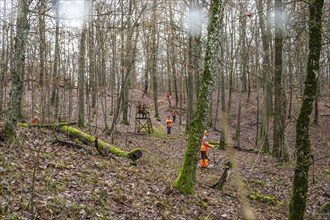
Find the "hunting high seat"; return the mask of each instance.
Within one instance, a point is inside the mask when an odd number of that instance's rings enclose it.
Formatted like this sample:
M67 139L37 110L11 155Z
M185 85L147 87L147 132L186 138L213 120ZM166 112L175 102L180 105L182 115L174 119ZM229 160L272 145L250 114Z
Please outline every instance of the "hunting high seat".
M135 126L135 133L143 133L144 131L148 133L152 133L153 131L150 115L148 108L150 108L143 105L139 105L136 109Z

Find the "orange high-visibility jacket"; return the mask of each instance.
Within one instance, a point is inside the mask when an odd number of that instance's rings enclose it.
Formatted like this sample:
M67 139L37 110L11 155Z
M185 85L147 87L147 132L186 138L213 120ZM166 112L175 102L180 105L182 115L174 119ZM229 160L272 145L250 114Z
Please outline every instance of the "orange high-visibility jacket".
M31 120L32 124L38 124L40 122L40 118L34 118Z
M166 120L167 126L167 127L171 127L172 121L173 120L168 119Z
M208 142L208 140L207 136L203 136L202 142L201 146L200 151L204 151L208 152L209 148L212 147Z

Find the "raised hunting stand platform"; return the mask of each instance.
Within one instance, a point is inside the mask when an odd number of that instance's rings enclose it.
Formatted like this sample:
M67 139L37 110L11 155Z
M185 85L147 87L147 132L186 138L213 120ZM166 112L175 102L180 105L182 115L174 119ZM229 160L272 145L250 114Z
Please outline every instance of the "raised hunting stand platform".
M135 125L135 133L141 133L144 131L145 131L150 134L151 133L153 133L153 129L152 125L149 111L147 109L149 108L143 105L141 106L137 106L136 110Z

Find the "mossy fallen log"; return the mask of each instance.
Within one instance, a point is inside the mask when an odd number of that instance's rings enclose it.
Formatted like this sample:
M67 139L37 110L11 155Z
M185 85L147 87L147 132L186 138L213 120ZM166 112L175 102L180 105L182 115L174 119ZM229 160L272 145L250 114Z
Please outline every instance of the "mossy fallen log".
M65 134L68 135L73 138L77 138L82 142L88 145L94 146L96 138L76 128L69 126L61 124L63 123L45 124L25 124L21 123L17 126L24 127L38 127L53 128L57 131ZM131 151L127 152L113 146L101 140L97 139L98 147L102 149L103 152L108 152L120 157L124 157L130 159L134 161L139 159L142 155L142 151L138 148L132 149Z

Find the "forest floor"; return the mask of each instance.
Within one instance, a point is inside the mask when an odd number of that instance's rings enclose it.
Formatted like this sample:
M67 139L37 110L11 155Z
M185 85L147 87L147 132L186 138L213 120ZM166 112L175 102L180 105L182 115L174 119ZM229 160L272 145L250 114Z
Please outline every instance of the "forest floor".
M214 220L221 219L241 219L241 206L236 186L235 174L230 175L222 190L210 188L220 177L224 170L224 165L229 159L229 150L210 149L210 168L202 170L198 169L194 196L184 196L172 187L182 163L187 143L187 136L184 125L180 125L178 116L170 135L166 134L165 120L170 111L165 97L159 97L161 121L151 119L156 132L152 135L134 135L134 118L128 126L119 123L114 145L121 149L128 151L134 148L141 148L143 155L134 166L128 159L113 156L103 157L92 146L86 146L82 149L76 149L51 143L56 139L70 140L64 136L45 129L34 129L19 128L18 133L20 144L0 145L0 219L32 219L32 213L39 219L188 219ZM293 118L288 121L286 132L291 161L283 165L278 164L271 155L258 153L260 147L255 147L256 125L256 94L252 92L250 102L242 95L241 150L234 150L238 163L239 171L244 183L247 196L254 195L268 196L274 198L270 201L264 199L249 199L249 204L257 219L287 219L294 169L295 118L297 114L299 99L294 98ZM329 217L320 213L320 205L330 201L330 175L324 171L330 168L330 137L329 133L330 121L330 103L329 96L323 94L319 103L320 112L319 125L311 125L311 139L315 164L310 167L309 180L309 187L305 219L329 219ZM234 93L230 127L231 136L235 136L237 110L239 94ZM213 129L209 129L210 140L219 141L220 133ZM132 90L132 100L137 101L142 93ZM101 140L110 142L109 137L99 134ZM143 97L146 103L152 104L152 97ZM270 128L270 144L272 135L272 122Z

